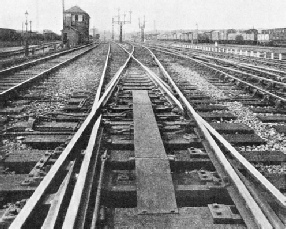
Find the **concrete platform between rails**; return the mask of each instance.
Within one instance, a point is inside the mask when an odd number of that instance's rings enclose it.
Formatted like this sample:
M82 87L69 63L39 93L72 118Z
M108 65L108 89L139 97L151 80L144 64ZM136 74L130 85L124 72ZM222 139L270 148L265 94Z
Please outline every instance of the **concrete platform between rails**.
M170 167L167 155L160 134L152 107L152 104L148 95L148 91L144 90L132 90L133 98L134 133L135 165L137 184L137 206L138 214L151 214L174 213L178 212L174 188L172 180Z

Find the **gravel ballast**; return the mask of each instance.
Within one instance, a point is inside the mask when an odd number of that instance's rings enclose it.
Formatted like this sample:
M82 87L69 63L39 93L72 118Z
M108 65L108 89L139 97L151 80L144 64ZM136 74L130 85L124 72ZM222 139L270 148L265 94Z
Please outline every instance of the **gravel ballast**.
M237 116L237 120L233 120L228 122L238 123L242 123L254 129L255 133L267 141L266 145L243 147L239 147L239 150L245 151L258 150L280 150L286 153L286 139L283 133L281 134L276 131L273 127L273 124L266 123L262 123L250 109L250 107L245 106L240 102L221 102L221 104L226 105L231 113ZM215 100L223 100L227 98L231 98L235 96L240 95L245 92L241 91L222 90L208 82L205 74L203 77L201 72L194 71L191 64L184 64L182 65L174 62L171 58L166 55L160 54L157 51L157 54L163 62L168 71L172 75L179 76L181 80L189 81L191 85L194 85L205 94L209 96Z
M7 125L7 127L20 120L25 120L29 117L33 117L42 116L49 113L60 112L67 102L72 94L76 92L82 91L90 95L90 104L92 102L96 92L103 69L108 49L108 45L101 45L94 49L68 65L56 72L51 74L45 79L25 91L20 92L21 96L36 94L41 98L46 98L42 101L38 100L34 100L24 105L24 110L16 116L19 117L10 121ZM8 151L14 149L26 149L25 145L21 144L21 140L17 139L9 138L8 139L4 137L3 140L4 145ZM17 107L19 102L20 101L10 101L8 107Z

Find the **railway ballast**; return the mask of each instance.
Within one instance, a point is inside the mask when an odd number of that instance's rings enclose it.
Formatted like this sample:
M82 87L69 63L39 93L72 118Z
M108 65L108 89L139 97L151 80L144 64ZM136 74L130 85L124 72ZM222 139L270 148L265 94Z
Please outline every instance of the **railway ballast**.
M285 189L285 158L282 144L277 149L270 136L282 134L263 122L252 109L262 108L262 104L283 110L276 100L261 100L258 93L249 94L248 90L225 77L221 74L232 75L202 59L210 60L202 55L200 59L185 55L173 50L162 49L153 45L148 48L138 44L126 43L122 45L111 43L101 75L94 78L97 86L88 88L94 97L82 105L86 92L75 90L69 104L63 106L65 113L61 111L51 112L50 129L59 122L67 124L65 132L71 131L70 120L79 119L79 125L74 127L70 140L58 145L53 151L45 153L46 159L42 158L29 174L42 173L42 180L34 189L30 198L21 202L14 202L12 206L17 209L17 216L9 228L183 228L284 228L286 221L285 213L286 199L283 193ZM47 127L34 123L42 132ZM94 50L106 49L106 45L102 44ZM102 66L103 57L98 57ZM6 162L12 167L12 160ZM51 158L54 164L48 166ZM25 189L32 186L26 183ZM265 133L271 129L269 136ZM64 125L59 130L63 132ZM14 157L15 153L8 156Z

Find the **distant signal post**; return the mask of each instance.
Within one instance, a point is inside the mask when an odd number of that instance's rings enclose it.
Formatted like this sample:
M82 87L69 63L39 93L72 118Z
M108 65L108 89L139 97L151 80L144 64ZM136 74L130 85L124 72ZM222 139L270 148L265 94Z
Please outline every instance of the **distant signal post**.
M141 42L144 42L145 38L144 36L145 24L145 17L144 15L144 19L142 23L140 21L140 17L139 20L139 27L141 30Z
M114 40L114 18L112 18L112 40Z
M123 19L121 19L119 9L118 10L118 15L113 18L112 23L112 27L115 24L119 24L120 28L120 31L119 42L122 43L122 29L123 25L127 24L131 24L131 15L132 11L129 11L130 16L129 20L124 19L126 18L126 13L123 14ZM117 20L115 19L116 17L117 19Z

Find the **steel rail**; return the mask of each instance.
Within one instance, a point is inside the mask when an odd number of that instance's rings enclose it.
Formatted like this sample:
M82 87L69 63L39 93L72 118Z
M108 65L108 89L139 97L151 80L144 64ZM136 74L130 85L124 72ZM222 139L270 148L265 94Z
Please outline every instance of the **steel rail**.
M93 49L97 47L98 46L94 46L82 52L77 55L54 66L32 77L22 82L17 84L18 85L13 86L10 88L2 92L0 92L0 99L2 99L6 96L18 89L19 89L41 77L42 77L51 72L68 63L76 59L85 54Z
M129 53L134 60L148 73L148 75L152 77L156 82L156 84L160 86L167 94L171 99L180 109L182 111L184 110L183 107L176 97L173 94L170 90L170 88L169 86L165 86L165 82L164 82L156 76L156 74L152 71L136 58L135 57L135 56L127 51L124 47L120 46L125 52Z
M168 87L169 91L171 90L170 86L165 83L161 78L156 77L156 80L160 81L162 85L163 84L167 89ZM136 60L138 64L139 63L142 67L145 66L142 62L139 61L138 63L138 60ZM151 71L153 75L154 74L156 74L154 72L148 69L148 68L147 66L146 71ZM122 47L120 48L126 49L121 45L117 44L120 46ZM129 53L128 50L125 50L125 51ZM135 59L135 56L134 57Z
M276 66L285 67L285 65L286 61L284 60L270 59L268 58L266 59L262 57L246 56L249 58L245 60L249 60L254 62L258 62L262 64L266 64L268 65L270 64L275 66L276 64ZM241 57L243 58L244 56L237 56L237 55L233 53L229 53L227 54L232 56L232 57L236 59L240 59ZM223 55L225 54L221 53L219 53ZM263 51L264 52L259 52L261 53L265 52ZM202 50L201 50L202 52L204 51ZM234 47L233 49L235 49Z
M284 222L281 222L284 220L279 218L279 217L274 210L267 201L267 199L263 197L263 194L259 193L256 188L254 183L253 183L246 178L239 170L236 166L238 166L234 164L237 162L230 161L230 162L244 184L245 184L252 196L258 204L262 208L264 213L268 216L269 221L270 221L274 228L285 228Z
M256 225L262 228L272 228L271 224L254 199L251 195L247 188L243 183L225 156L212 137L209 132L204 125L203 120L196 112L176 85L155 55L148 49L152 55L159 66L163 73L168 79L171 84L188 110L194 117L199 127L203 133L209 143L215 154L215 157L219 160L220 164L224 167L224 171L226 172L233 182L235 186L249 208L251 213L255 219ZM243 217L250 228L253 228L253 226L247 219L247 214ZM261 224L261 220L264 220L264 223ZM239 206L243 208L245 206ZM236 196L232 196L233 198Z
M7 57L16 56L20 54L24 54L25 52L25 48L22 48L17 50L11 51L4 51L0 52L0 60L1 60ZM38 50L60 44L60 42L53 42L49 43L45 43L40 45L33 45L33 47L29 47L29 51L30 53L33 49Z
M263 73L264 73L275 76L279 78L284 78L278 75L277 75L278 73L283 74L285 74L285 71L278 70L273 68L267 68L262 66L258 66L250 64L244 63L238 63L238 65L246 67L246 66L250 68L251 69L257 69ZM207 58L213 59L215 60L220 59L218 60L223 61L228 63L228 61L224 59L226 58L217 57L213 57L215 56L210 54L213 54L209 52L206 53L210 55L206 55L205 53L202 49L201 52L192 50L190 53L198 53L198 54L206 57ZM187 48L183 47L180 48L184 48L185 51L188 50ZM271 73L276 71L277 74L274 73ZM165 48L167 48L164 46L160 46ZM265 72L267 71L272 71L272 72ZM268 63L266 62L264 61L264 63ZM232 53L227 53L230 54ZM269 63L272 64L274 63ZM216 54L215 52L214 54ZM232 64L234 64L233 62Z
M157 83L167 94L171 99L180 109L182 111L184 110L183 107L176 97L171 92L169 88L165 86L162 82L156 75L156 74L147 67L137 59L133 56L133 58L136 62L140 64L143 69L156 81L156 85Z
M56 57L59 56L69 53L73 52L80 49L93 45L94 44L87 44L89 45L85 45L74 48L57 53L47 56L37 59L33 60L29 62L20 64L15 66L10 67L0 71L0 77L3 74L7 74L9 72L13 71L17 71L23 68L25 68L38 63L39 62L45 61ZM97 45L93 46L95 47L99 46Z
M281 205L286 207L286 197L276 188L250 164L244 157L239 154L235 148L230 145L225 139L222 143L226 142L228 146L227 148L231 151L229 152L237 152L232 155L236 157L237 154L238 159L243 161L244 166L246 166L253 169L253 171L255 171L258 173L254 173L258 176L258 181L264 181L267 187L272 187L273 189L273 193L275 193L277 194L276 199L279 200L280 200ZM173 88L175 86L177 87L170 76L169 75L164 69L163 72L168 79L172 81L169 82L173 82L172 84ZM213 130L211 132L215 133L215 135L221 135L216 131L208 124L208 129L209 129ZM159 61L159 67L160 65L163 69L164 68L162 64ZM151 50L147 48L154 56L155 58L155 56L151 51ZM205 120L203 121L206 123L207 123ZM178 87L177 90L179 90ZM223 138L222 135L221 138Z
M206 55L203 51L199 52L200 51L189 51L189 49L185 48L186 47L177 47L185 49L181 51L187 52L188 49L188 54L198 53L197 54L202 56L213 60L219 60L227 63L234 64L232 65L236 64L240 66L254 70L260 71L260 72L271 75L279 79L279 78L283 78L283 76L272 73L273 72L279 73L281 74L285 74L285 71L283 71L275 69L268 68L261 66L256 66L251 64L243 63L236 63L233 61L229 61L224 58L219 57L219 58L209 54L209 52L208 51ZM157 45L160 47L166 49L175 49L177 52L177 49L160 45ZM266 72L268 71L272 71L272 72ZM207 55L208 54L210 55Z
M233 61L228 61L222 58L212 57L214 56L209 56L205 54L198 54L207 59L215 60L213 61L219 60L219 61L227 63L235 66L235 67L237 66L248 69L249 70L256 71L262 73L267 74L270 76L275 78L274 82L275 81L280 82L282 81L276 81L282 79L285 77L278 75L272 72L267 72L267 69L249 64L242 63L238 63ZM249 75L253 76L253 74L245 72L245 74L249 74ZM269 71L275 71L275 69L271 70L269 68ZM286 74L285 73L285 72L280 71L280 73ZM265 77L260 77L263 78Z
M94 125L98 119L99 115L99 109L102 105L103 99L96 103L93 104L93 108L87 117L66 147L50 170L47 174L34 192L18 215L9 227L12 229L27 228L27 223L35 210L39 204L43 201L45 195L48 191L50 187L54 180L58 177L60 173L68 162L69 162L74 155L79 153L74 151L82 144L82 141L86 135L90 135L89 127ZM106 92L102 97L107 96Z
M105 170L105 167L107 159L107 149L101 159L102 162L100 170L100 175L98 183L98 187L96 195L96 199L95 203L93 216L90 229L91 228L96 228L96 224L98 219L99 210L100 206L100 202L102 187L103 183L103 179Z
M249 66L253 68L255 68L271 71L283 74L285 74L285 71L283 71L272 68L261 66L257 66L246 63L241 63L241 65L244 65Z
M247 214L241 213L247 225L251 228L273 228L265 215L252 196L235 171L231 165L206 128L202 122L203 119L198 115L178 88L177 92L180 98L184 104L194 117L199 127L208 141L208 142L215 153L216 158L217 158L222 166L223 166L224 170L232 180L240 195L249 208L250 212L254 218L255 224L247 218ZM163 73L167 73L166 77L168 78L171 83L173 87L176 86L174 82L170 80L171 78L165 70ZM156 55L152 55L161 69L162 65L161 64L155 56ZM239 206L245 209L245 206ZM151 54L153 53L148 49ZM134 56L133 59L137 59ZM232 197L235 198L235 196Z
M231 78L243 84L255 89L276 99L281 101L286 102L286 98L281 97L260 87L254 85L238 78L227 73L221 70L215 69L218 68L224 68L224 67L216 65L209 63L205 63L201 61L195 60L196 62L200 62L200 64L204 65L209 68L210 68L215 71L220 73L229 78ZM264 78L263 80L269 81L274 83L275 84L283 84L284 87L286 87L286 84L284 83L279 82L270 80L268 80ZM229 69L231 71L238 72L239 74L240 72L236 70ZM256 76L255 76L255 78L260 78ZM242 73L240 74L245 74L247 73ZM228 71L228 67L227 69ZM209 65L211 66L208 66Z
M99 128L101 123L101 115L97 120L94 126L86 149L84 158L79 172L78 177L70 202L63 224L62 228L84 228L84 220L80 222L77 221L77 217L81 208L80 205L83 201L84 198L89 198L90 193L87 193L87 195L82 195L84 192L87 185L87 181L88 179L87 175L90 170L93 170L93 173L95 173L95 168L90 168L97 165L92 164L93 161L91 159L93 155ZM103 83L105 75L106 74L102 74L101 80L102 84L101 83L101 88L97 91L95 104L97 104L96 108L91 110L94 112L99 109L101 104L105 103L108 99L116 85L119 79L130 60L130 54L123 66L122 65L115 75L107 89L100 99L99 98ZM87 206L84 206L86 211ZM108 55L109 57L110 52L109 50ZM106 66L105 70L106 72L107 63ZM98 155L95 156L98 157Z
M207 64L217 67L227 70L241 74L249 76L253 78L259 79L265 81L272 82L270 83L276 84L281 86L286 87L286 84L282 82L270 79L263 77L257 76L247 72L243 72L239 70L234 69L229 67L219 66L211 63L207 63ZM282 78L281 76L278 78Z
M249 56L245 56L239 55L238 56L234 53L230 53L216 52L207 51L200 49L195 49L197 50L193 52L204 53L206 52L213 56L217 55L218 56L226 55L230 55L236 59L237 59L241 57L248 57L248 60L255 61L268 64L279 65L285 67L285 65L286 61L284 60L270 59L268 58L266 59L270 62L266 62L266 60L260 57ZM183 48L187 49L189 48L177 46L179 48ZM235 49L235 47L230 47L230 49ZM176 45L180 45L175 43L174 43ZM266 51L261 52L262 53ZM237 46L236 48L238 48Z
M208 131L219 140L219 142L223 144L236 160L240 162L243 166L255 179L257 181L271 194L280 205L284 208L285 208L286 204L286 197L274 186L245 159L242 155L238 153L234 147L233 147L212 127L200 116L196 113L192 106L189 104L187 100L182 93L170 76L164 68L163 66L153 53L152 53L150 49L147 48L150 52L155 58L156 61L163 73L169 80L169 81L184 103L191 112ZM254 214L257 211L253 211ZM272 216L268 216L269 219ZM275 222L272 223L276 223L276 220ZM272 217L275 218L277 217Z
M72 182L71 181L73 178L75 174L74 167L75 163L71 161L71 166L72 167L68 168L68 172L65 178L61 184L58 190L55 194L51 194L50 197L44 202L49 202L51 206L42 226L41 229L47 229L56 228L57 226L58 219L59 219L62 213L63 212L61 212L64 207L64 198L67 196L68 190L70 187Z
M101 76L97 92L95 97L95 101L93 102L98 102L103 88L103 84L105 79L106 72L109 61L111 48L110 42L109 45L107 55L105 62L105 63L102 75Z
M164 82L161 78L156 77L157 79L158 80L167 88L170 90L171 90L170 86ZM141 66L145 66L141 61L140 64ZM147 69L149 69L148 66ZM137 62L139 63L138 60ZM151 72L153 72L152 70ZM135 57L135 56L134 55L134 57Z
M255 71L266 74L272 77L275 77L275 81L280 80L280 81L277 82L281 82L281 78L282 79L286 77L284 76L278 75L276 74L271 72L267 72L267 70L265 69L257 68L254 66L250 66L242 63L238 63L237 65L243 68L245 68L249 70L249 71L253 70L251 71ZM224 61L223 59L222 61Z
M93 163L92 158L93 151L94 145L96 141L98 129L101 121L101 117L100 116L93 128L89 142L86 151L81 168L77 181L72 198L71 198L67 213L65 214L70 216L73 214L69 211L73 212L75 205L79 211L80 205L86 205L81 208L82 215L86 215L87 210L88 208L87 204L83 204L82 197L82 193L85 192L87 200L90 198L94 176L96 170L97 160L98 155L95 156L95 161L94 168L91 168L91 172L90 169L90 164ZM111 47L109 43L107 55L105 62L104 68L101 76L98 88L96 94L95 98L94 103L98 103L103 88L103 84L105 79L106 72L109 61ZM90 171L90 175L88 178L88 172ZM82 222L86 221L83 218ZM93 181L86 181L90 179ZM81 225L81 229L82 227L85 225ZM89 182L91 184L86 184Z
M92 158L96 142L96 140L101 122L101 116L100 116L93 127L88 144L88 145L86 149L83 161L82 161L80 170L70 201L64 220L62 227L63 228L75 228L75 224L77 223L77 217L79 213L80 207L80 205L82 201L84 189L86 188L86 180L88 179L87 175L89 170L92 165L91 164L91 158Z
M132 55L133 55L134 49L133 49L129 56L124 65L120 67L118 71L116 73L112 80L110 81L109 85L100 99L99 103L103 105L104 106L109 98L113 90L117 84L123 71L126 69L127 65L128 64L130 60Z
M163 74L167 77L175 90L178 94L183 103L191 114L192 114L198 125L201 130L209 143L214 152L216 157L224 168L224 170L228 175L231 179L235 186L247 205L251 213L255 220L256 224L259 228L272 228L272 227L267 218L264 214L243 183L225 156L212 137L209 132L206 128L201 117L200 117L189 103L186 98L179 89L169 75L160 62L150 50L148 49L155 59L161 70L163 70ZM242 217L245 219L247 217Z
M281 97L272 93L261 88L251 84L251 83L246 82L236 77L232 76L227 73L222 71L215 68L217 65L215 65L209 64L213 66L211 66L207 65L210 63L206 63L202 61L197 60L185 55L182 55L182 54L169 51L165 51L155 48L156 49L161 52L162 52L177 56L187 59L189 59L193 61L203 65L209 68L226 76L242 83L250 87L257 89L257 90L262 92L276 99L281 101L286 102L286 98ZM213 67L214 65L215 67ZM286 84L285 85L286 87Z
M281 86L286 87L286 84L282 82L270 79L264 78L266 77L257 76L247 72L242 72L238 70L229 68L230 67L225 67L216 65L211 63L208 63L208 64L213 66L222 68L227 70L236 72L242 74L247 75L251 77L267 81ZM202 54L204 55L201 55L207 59L219 60L227 63L231 63L225 60L212 57ZM271 73L268 73L261 70L256 70L265 73L269 75L274 75L277 79L283 78L282 76ZM252 68L250 67L242 66L242 67L248 68ZM243 64L236 64L241 66L242 65ZM179 54L182 54L178 52L176 52ZM183 55L185 55L184 53Z

